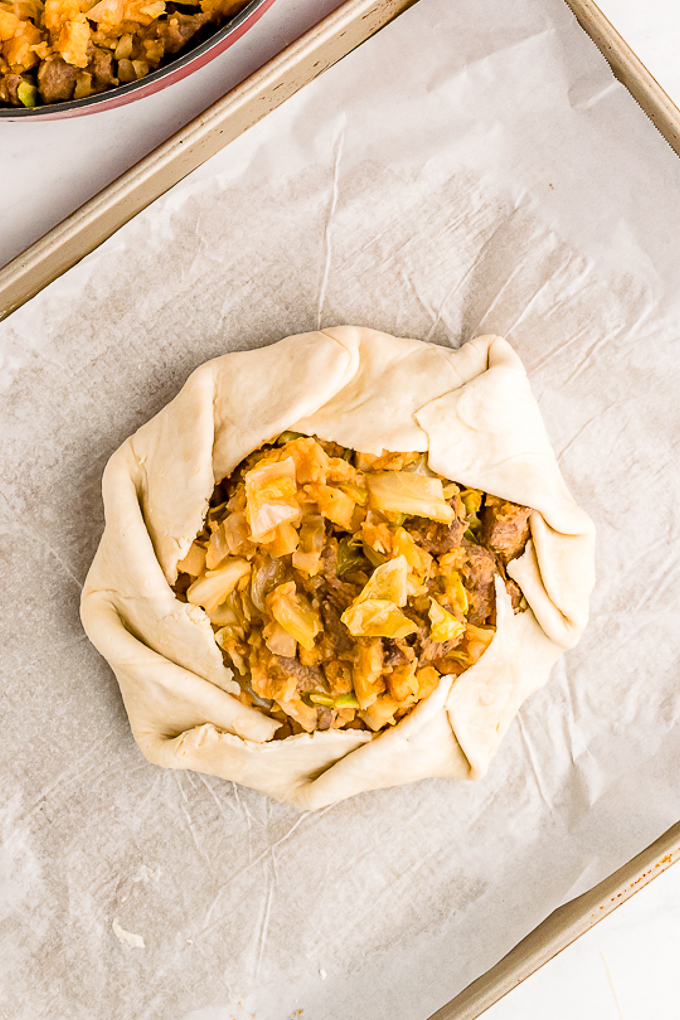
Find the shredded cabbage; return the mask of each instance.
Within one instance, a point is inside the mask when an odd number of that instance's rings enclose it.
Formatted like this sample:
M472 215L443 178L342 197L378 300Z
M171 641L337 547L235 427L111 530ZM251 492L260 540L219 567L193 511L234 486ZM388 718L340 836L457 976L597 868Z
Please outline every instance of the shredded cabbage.
M401 638L417 632L417 626L401 612L393 602L380 599L369 599L359 604L352 605L341 615L341 620L353 636Z
M433 599L430 599L429 619L431 624L430 635L433 641L441 643L451 641L459 640L465 632L465 625L459 621Z
M297 489L296 485L295 464L292 456L280 461L259 466L244 474L248 521L253 539L261 539L283 522L290 521L298 517L300 508L296 498Z
M376 568L359 595L354 601L354 605L358 605L369 600L386 600L399 607L405 606L407 599L407 582L408 566L405 556L400 555Z
M267 598L267 605L274 618L304 649L309 650L313 649L315 636L320 633L322 629L319 615L303 603L300 596L296 594L296 586L294 581L290 581L276 588Z
M410 472L400 471L366 476L370 494L371 505L380 510L387 512L404 513L409 516L421 516L449 524L455 519L454 510L444 501L442 481L438 478L432 478Z
M203 577L193 583L187 591L187 600L192 604L201 606L208 612L216 609L227 597L234 590L240 579L250 572L251 565L248 561L238 558L232 558L222 564L218 570L209 572Z

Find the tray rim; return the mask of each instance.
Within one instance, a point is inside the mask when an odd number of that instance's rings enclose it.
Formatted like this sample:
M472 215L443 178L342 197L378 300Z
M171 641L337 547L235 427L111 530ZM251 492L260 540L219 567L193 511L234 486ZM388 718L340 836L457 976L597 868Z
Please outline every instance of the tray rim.
M8 316L104 242L108 237L206 160L419 0L346 0L339 7L42 236L0 270L0 321ZM680 859L680 820L646 848L589 891L557 908L498 962L427 1019L432 1020L476 1020L487 1009L660 874ZM612 69L676 153L680 156L680 110L592 0L563 0L600 50Z
M556 909L496 964L433 1014L426 1020L476 1020L484 1012L652 881L680 859L680 820L633 858L591 889Z

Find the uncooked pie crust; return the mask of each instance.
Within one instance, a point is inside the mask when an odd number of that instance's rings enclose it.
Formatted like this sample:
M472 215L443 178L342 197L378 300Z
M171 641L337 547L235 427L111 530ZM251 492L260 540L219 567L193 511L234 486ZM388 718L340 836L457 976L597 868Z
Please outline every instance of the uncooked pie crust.
M82 617L86 633L116 673L136 741L148 760L170 768L187 768L224 777L305 809L317 809L360 792L435 776L480 780L525 697L545 684L558 656L576 643L587 621L589 595L594 583L594 527L588 516L575 504L564 483L520 359L506 340L495 336L478 337L457 351L416 340L397 338L365 328L344 326L292 337L258 350L227 354L196 369L176 398L118 449L106 467L103 485L106 527L82 594ZM245 456L288 429L316 436L362 452L423 451L435 473L530 508L531 538L522 557L510 562L507 573L519 583L530 609L514 615L504 584L497 578L497 625L493 641L477 663L457 678L443 676L436 690L393 727L375 734L364 730L327 730L272 740L279 723L236 699L240 688L223 660L204 610L179 601L171 589L180 562L201 528L215 483L230 474Z

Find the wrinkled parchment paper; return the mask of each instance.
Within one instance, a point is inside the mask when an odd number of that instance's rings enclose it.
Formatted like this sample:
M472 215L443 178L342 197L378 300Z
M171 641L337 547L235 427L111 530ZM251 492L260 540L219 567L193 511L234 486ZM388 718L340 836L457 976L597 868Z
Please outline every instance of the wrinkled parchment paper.
M680 816L678 470L680 427L680 165L559 0L424 0L182 183L2 326L2 571L3 727L1 1012L17 1020L65 1017L81 1020L423 1020L497 960L559 904L593 885L654 839ZM102 530L100 479L105 460L124 438L172 397L194 366L215 355L344 321L455 346L484 331L509 335L525 363L568 484L599 528L598 573L591 627L520 713L483 784L435 780L365 795L307 816L213 777L162 770L145 762L131 738L115 679L81 632L78 593Z

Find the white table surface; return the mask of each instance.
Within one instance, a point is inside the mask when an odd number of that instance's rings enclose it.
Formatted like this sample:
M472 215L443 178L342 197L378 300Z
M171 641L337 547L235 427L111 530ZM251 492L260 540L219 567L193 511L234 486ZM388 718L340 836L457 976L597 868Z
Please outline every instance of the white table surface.
M143 156L339 4L339 0L279 0L245 38L188 79L136 104L63 122L0 124L0 265L8 261ZM488 1020L680 1020L680 999L677 990L677 962L680 957L680 868L671 868L484 1014ZM680 104L680 61L676 58L680 36L680 5L672 0L599 0L599 5L673 99Z

